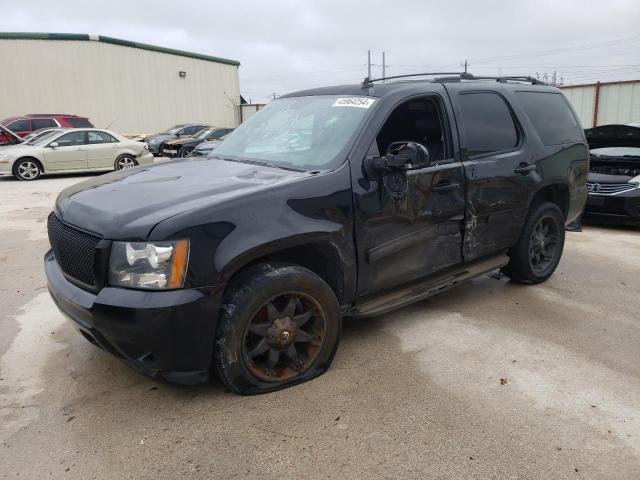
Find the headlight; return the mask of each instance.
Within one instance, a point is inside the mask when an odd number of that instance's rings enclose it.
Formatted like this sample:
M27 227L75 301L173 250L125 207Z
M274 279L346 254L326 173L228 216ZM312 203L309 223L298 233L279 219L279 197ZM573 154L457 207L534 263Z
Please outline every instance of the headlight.
M182 288L188 263L189 249L189 240L184 240L148 243L144 242L112 242L109 270L109 284L116 286L144 289L173 289Z

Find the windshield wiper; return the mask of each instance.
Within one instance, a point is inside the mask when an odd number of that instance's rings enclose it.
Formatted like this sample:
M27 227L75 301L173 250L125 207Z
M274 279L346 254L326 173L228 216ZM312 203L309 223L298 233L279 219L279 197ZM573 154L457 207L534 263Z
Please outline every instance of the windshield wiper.
M218 155L210 155L209 158L215 158L227 161L232 161L240 163L250 164L280 169L290 171L301 172L305 172L305 170L292 167L288 167L279 165L264 161L246 159L242 158L232 157L222 157Z

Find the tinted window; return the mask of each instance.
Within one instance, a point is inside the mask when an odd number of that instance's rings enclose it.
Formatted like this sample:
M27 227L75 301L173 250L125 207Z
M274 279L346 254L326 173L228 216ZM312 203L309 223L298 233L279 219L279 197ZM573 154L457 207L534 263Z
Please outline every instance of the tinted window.
M69 118L65 118L66 122L70 124L72 127L77 128L89 128L93 127L93 126L89 120L85 118L75 118L67 117Z
M18 120L13 122L7 126L8 129L14 132L18 132L29 131L29 121L27 120Z
M56 139L55 142L57 142L60 147L68 146L85 145L85 131L80 132L74 132L66 134Z
M32 119L32 130L37 130L43 128L57 127L58 126L56 122L52 119Z
M179 134L182 135L192 135L197 132L203 129L205 127L203 126L200 125L196 126L190 126L183 129Z
M114 137L104 132L96 131L88 131L87 134L87 143L90 144L113 143L117 141Z
M518 144L518 134L510 111L503 98L496 94L488 92L479 92L460 94L460 101L462 112L465 137L470 156L512 149Z
M563 96L558 93L532 92L516 92L516 96L532 123L536 131L545 145L554 145L579 142L583 142L582 130Z
M208 138L208 140L214 140L222 138L224 136L229 133L233 129L221 129L214 131Z

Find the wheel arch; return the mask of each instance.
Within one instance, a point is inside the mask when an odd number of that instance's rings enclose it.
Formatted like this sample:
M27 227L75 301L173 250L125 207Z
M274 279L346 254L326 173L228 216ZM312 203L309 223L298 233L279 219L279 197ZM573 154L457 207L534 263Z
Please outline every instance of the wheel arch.
M310 240L284 243L276 242L254 249L239 256L230 261L223 269L223 275L227 280L227 285L234 283L242 272L251 267L261 263L272 262L292 264L306 268L313 272L325 281L334 292L340 304L344 296L345 281L343 263L342 258L337 247L325 239L314 239Z
M30 155L26 155L15 159L10 170L15 173L15 169L18 163L22 160L26 160L26 159L34 161L37 163L41 171L41 173L45 173L44 162L36 157Z
M569 188L566 184L558 182L545 185L536 191L532 197L529 208L529 212L537 205L542 202L547 201L554 203L559 207L563 214L565 221L568 215L570 206L570 193Z

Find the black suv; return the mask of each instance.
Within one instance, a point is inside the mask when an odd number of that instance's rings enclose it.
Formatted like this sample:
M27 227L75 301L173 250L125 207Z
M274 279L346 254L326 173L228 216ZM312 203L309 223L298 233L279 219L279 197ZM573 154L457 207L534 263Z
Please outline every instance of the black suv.
M463 74L426 80L364 83L300 91L273 101L228 136L210 156L138 167L90 179L62 191L47 222L52 249L43 258L49 289L58 306L88 340L151 376L187 385L207 380L212 370L230 390L243 394L267 392L309 380L327 370L338 347L342 316L372 316L433 295L473 277L500 269L515 281L532 284L544 281L553 273L562 255L565 224L580 214L585 204L589 156L583 130L561 91L526 77L483 79Z

